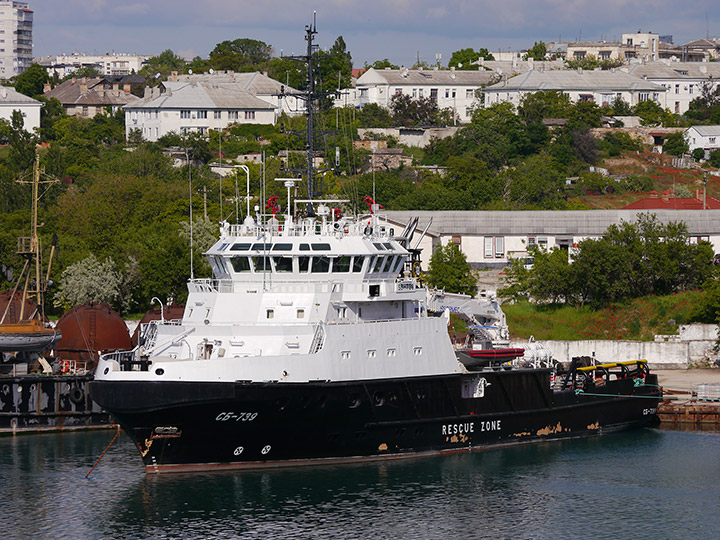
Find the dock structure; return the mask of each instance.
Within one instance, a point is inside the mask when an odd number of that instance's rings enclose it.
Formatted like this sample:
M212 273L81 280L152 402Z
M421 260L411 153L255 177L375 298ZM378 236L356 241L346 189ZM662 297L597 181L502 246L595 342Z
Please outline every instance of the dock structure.
M720 428L720 384L698 384L685 391L667 389L664 393L669 399L664 400L658 407L658 416L663 426L680 426L684 427L695 426L699 428Z

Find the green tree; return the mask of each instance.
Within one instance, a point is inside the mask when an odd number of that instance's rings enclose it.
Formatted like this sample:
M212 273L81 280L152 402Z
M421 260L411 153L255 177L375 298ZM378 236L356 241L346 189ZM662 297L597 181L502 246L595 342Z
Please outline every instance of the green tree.
M19 110L12 111L12 120L8 135L10 146L10 160L14 167L19 173L28 170L32 165L35 158L36 150L36 141L35 136L27 132L24 128L24 118L22 114Z
M448 63L449 68L453 67L465 70L473 70L477 71L479 69L479 65L475 63L481 57L480 52L476 51L471 47L452 52L451 58Z
M628 116L632 114L632 107L625 101L620 97L616 97L613 101L611 106L613 114L619 116Z
M528 49L528 50L525 56L526 60L531 58L538 61L541 61L545 59L547 54L547 49L546 44L542 41L538 42L535 42L532 48Z
M423 97L416 99L411 98L408 94L395 94L391 100L390 107L395 125L406 126L429 126L437 124L438 107L436 102L432 99Z
M454 146L453 151L463 153L471 153L479 159L483 160L492 170L498 170L512 161L535 153L544 142L543 134L547 133L544 128L540 128L539 132L530 129L514 111L512 104L504 102L495 104L487 108L477 109L473 114L471 122L457 133L454 139Z
M713 150L709 155L708 162L712 167L720 168L720 150Z
M305 89L303 65L296 61L286 58L276 58L270 60L264 64L264 69L268 72L268 76L294 89Z
M545 155L533 155L528 158L509 173L510 182L508 193L508 199L516 208L561 208L565 206L564 193L565 178L558 168L552 157Z
M105 302L117 309L120 305L120 294L123 279L122 272L118 270L112 258L107 258L101 262L91 253L89 256L67 267L61 275L58 290L55 296L54 303L55 307L61 307L66 310L72 307L88 302Z
M595 128L602 126L603 111L597 104L591 101L578 101L569 108L568 115L568 122L565 128L572 130Z
M682 133L671 133L666 137L663 146L664 153L677 156L680 156L689 151L689 147Z
M355 115L358 127L367 127L384 128L393 126L393 119L389 110L375 103L368 103L358 110Z
M14 85L16 90L20 93L30 97L34 97L42 95L44 90L44 84L48 82L48 77L47 70L39 64L33 63L25 71L14 78Z
M465 255L454 243L449 243L444 246L440 246L435 249L431 258L425 279L430 286L452 293L466 294L474 296L477 290L475 278Z
M669 124L668 117L671 116L669 112L664 109L658 104L651 100L647 100L641 102L634 106L633 111L634 115L641 117L641 125L652 126L667 125Z
M365 63L365 69L373 68L377 70L383 70L387 68L392 69L399 69L399 66L394 64L386 58L382 60L377 60L371 64Z
M57 98L52 98L48 99L44 97L37 97L44 104L41 109L40 128L40 136L42 141L51 141L57 139L54 130L55 123L66 116L64 107Z
M332 92L338 89L350 88L351 84L353 63L351 55L342 36L338 36L333 45L326 53L318 53L321 57L318 63L317 70L319 77L320 89L326 92ZM330 104L326 103L328 109Z
M83 66L68 74L60 80L62 82L75 78L95 78L102 77L102 74L99 69L95 66Z
M181 73L185 73L187 68L185 60L181 57L175 54L171 49L167 49L156 56L150 58L139 72L139 74L154 77L158 74L162 77L166 77L174 71Z
M519 116L528 123L538 123L547 118L567 118L573 108L569 95L559 90L548 90L523 94L518 110Z
M705 124L706 123L715 125L720 124L720 85L711 77L700 85L700 96L694 99L689 105L689 109L684 115L695 123Z
M244 71L256 69L261 64L270 60L272 56L272 47L264 42L258 40L247 38L239 38L232 41L228 40L218 43L209 54L208 63L209 67L221 70L227 70Z

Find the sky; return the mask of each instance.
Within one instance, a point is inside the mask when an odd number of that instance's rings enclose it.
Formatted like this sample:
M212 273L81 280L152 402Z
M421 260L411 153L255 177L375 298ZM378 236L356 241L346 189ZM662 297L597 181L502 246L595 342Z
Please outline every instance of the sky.
M434 64L438 53L445 66L453 51L469 47L476 49L487 48L490 52L527 49L537 41L619 40L622 33L641 31L673 36L675 45L695 39L720 36L720 5L717 1L681 2L674 0L494 0L316 0L313 4L297 0L28 0L34 13L33 36L35 56L80 52L90 54L119 52L155 55L169 48L184 57L207 56L217 42L239 38L258 39L273 46L277 54L302 54L305 48L304 27L311 22L313 10L317 11L317 44L328 49L338 36L343 36L356 68L385 57L395 64L411 66L419 59Z

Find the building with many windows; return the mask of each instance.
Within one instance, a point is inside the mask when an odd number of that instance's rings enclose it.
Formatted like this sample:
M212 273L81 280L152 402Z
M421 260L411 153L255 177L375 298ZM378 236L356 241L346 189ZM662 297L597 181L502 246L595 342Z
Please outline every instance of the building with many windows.
M478 70L456 70L452 68L448 70L430 69L387 69L377 70L371 67L357 79L355 88L342 91L339 99L335 101L335 106L363 106L372 102L386 108L390 108L393 96L400 94L407 95L414 99L421 98L429 98L437 103L439 109L450 109L456 121L462 123L470 121L473 108L479 105L480 89L494 80L498 75L492 71Z
M98 70L99 74L107 76L117 76L137 74L151 56L123 53L107 53L103 55L89 55L77 53L67 55L47 56L36 59L36 62L45 67L49 75L56 75L61 79L82 68L94 68Z
M620 99L633 106L640 102L651 100L663 105L665 97L666 87L618 70L595 70L591 71L579 69L575 70L530 71L488 87L484 89L486 107L496 103L509 102L516 107L520 105L523 95L548 90L561 91L568 95L572 102L591 101L601 105L611 105L615 99Z
M167 81L155 88L146 88L145 97L125 106L126 137L135 130L139 130L145 140L154 141L169 133L196 133L205 134L211 129L222 129L233 123L275 124L276 107L232 83L219 83L176 81Z
M32 53L33 47L32 33L33 19L33 11L29 9L28 2L9 0L0 0L0 79L8 79L25 71L32 63L33 57Z

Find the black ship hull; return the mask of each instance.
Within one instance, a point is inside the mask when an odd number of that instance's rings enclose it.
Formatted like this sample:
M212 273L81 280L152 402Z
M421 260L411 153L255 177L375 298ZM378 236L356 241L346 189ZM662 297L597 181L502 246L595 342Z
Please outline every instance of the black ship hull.
M21 375L0 377L0 435L28 432L70 430L108 427L113 424L111 417L89 398L88 386L94 376L88 375Z
M413 378L341 382L277 383L125 382L96 381L91 384L91 397L112 414L137 444L148 473L239 468L279 467L300 464L386 459L477 450L495 446L583 436L647 425L657 420L655 415L660 396L655 375L645 375L640 385L633 377L608 381L597 387L576 390L552 391L549 371L527 369Z

